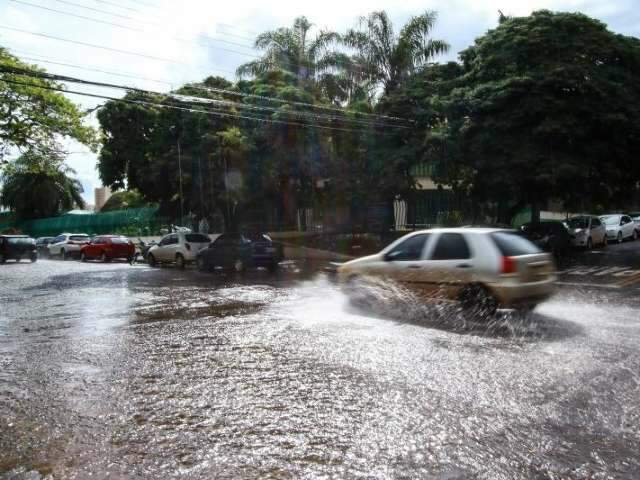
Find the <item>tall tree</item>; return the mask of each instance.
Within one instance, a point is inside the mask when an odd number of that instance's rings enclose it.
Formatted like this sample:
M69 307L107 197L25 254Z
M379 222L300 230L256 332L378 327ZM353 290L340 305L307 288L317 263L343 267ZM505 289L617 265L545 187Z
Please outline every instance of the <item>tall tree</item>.
M83 124L83 112L62 94L49 89L63 88L61 84L40 78L34 78L15 72L42 72L38 69L23 62L0 46L0 159L15 149L24 152L28 150L40 150L44 151L62 150L58 142L61 137L71 138L93 147L95 143L95 133L93 129Z
M2 188L0 203L15 213L17 220L52 217L76 207L84 207L84 202L81 196L83 189L79 181L71 176L76 173L72 169L65 165L63 158L56 152L45 153L31 150L8 165L0 178Z
M598 205L617 204L622 207L635 189L640 176L640 165L636 157L640 148L640 39L612 33L600 22L581 14L557 13L538 11L527 17L503 18L498 27L476 40L475 45L460 53L465 71L456 88L442 98L447 122L441 126L441 133L460 147L446 155L449 174L464 175L477 198L494 201L512 200L519 204L532 204L534 213L550 199L562 199L567 209L585 209Z
M376 11L361 19L358 28L348 30L343 38L344 45L355 49L354 62L360 73L359 81L367 85L371 94L390 93L409 77L419 71L437 56L449 50L449 46L445 41L430 38L437 19L437 12L427 11L420 15L411 17L398 34L395 33L392 23L385 11Z
M292 27L282 27L275 30L265 32L257 36L254 44L255 48L264 52L262 58L241 65L237 70L237 74L241 77L249 76L258 77L268 72L276 70L282 70L290 72L298 76L301 81L318 80L319 75L334 66L335 56L332 48L340 38L336 32L322 30L313 37L309 37L313 24L305 17L299 17L294 20Z

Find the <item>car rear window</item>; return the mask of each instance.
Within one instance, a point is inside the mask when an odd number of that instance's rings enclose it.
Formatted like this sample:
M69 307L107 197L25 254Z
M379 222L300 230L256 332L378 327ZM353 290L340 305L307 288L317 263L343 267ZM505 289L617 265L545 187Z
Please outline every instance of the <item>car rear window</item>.
M188 242L195 243L210 243L211 239L207 236L202 234L186 234L184 239Z
M11 237L7 239L9 244L16 245L32 245L36 242L33 239L29 238L11 238Z
M515 232L495 232L490 234L492 239L503 256L517 256L541 253L541 250L528 240L520 236Z
M69 237L70 242L71 241L88 241L89 239L90 238L86 235L73 235Z

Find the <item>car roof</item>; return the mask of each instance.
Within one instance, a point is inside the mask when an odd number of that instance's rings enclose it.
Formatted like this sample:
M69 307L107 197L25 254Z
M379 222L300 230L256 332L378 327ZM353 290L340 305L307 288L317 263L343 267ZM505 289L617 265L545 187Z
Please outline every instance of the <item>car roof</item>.
M32 238L27 235L9 234L2 234L4 235L0 235L0 237L7 238Z
M493 227L438 227L440 228L435 228L416 231L410 233L473 233L484 234L503 231L509 232L514 230L510 229Z

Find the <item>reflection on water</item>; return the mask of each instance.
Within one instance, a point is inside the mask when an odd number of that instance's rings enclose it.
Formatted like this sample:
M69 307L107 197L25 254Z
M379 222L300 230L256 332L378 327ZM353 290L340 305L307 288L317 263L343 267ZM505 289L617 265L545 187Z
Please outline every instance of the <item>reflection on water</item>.
M394 287L382 284L369 290L370 303L354 306L337 287L322 279L299 281L259 274L249 280L218 278L193 272L178 273L182 280L175 283L176 270L110 265L64 264L64 276L58 262L42 262L25 274L17 274L0 300L0 472L36 471L59 478L233 478L573 478L632 478L640 469L638 326L628 308L598 307L598 302L563 298L543 305L529 318L517 318L505 311L492 323L468 320L454 307L419 306ZM16 301L26 290L37 293L32 302Z

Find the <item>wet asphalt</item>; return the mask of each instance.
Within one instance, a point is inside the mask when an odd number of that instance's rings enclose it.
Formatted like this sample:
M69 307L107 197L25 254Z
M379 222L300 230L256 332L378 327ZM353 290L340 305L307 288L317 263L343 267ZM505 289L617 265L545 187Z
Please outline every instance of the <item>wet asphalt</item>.
M51 261L0 265L0 479L254 478L607 479L640 479L640 241L577 254L560 264L559 293L526 319L504 311L491 323L469 320L458 311L412 305L400 291L384 288L374 292L375 303L356 307L324 276L290 263L276 276L260 271L237 277L119 263L110 264Z

